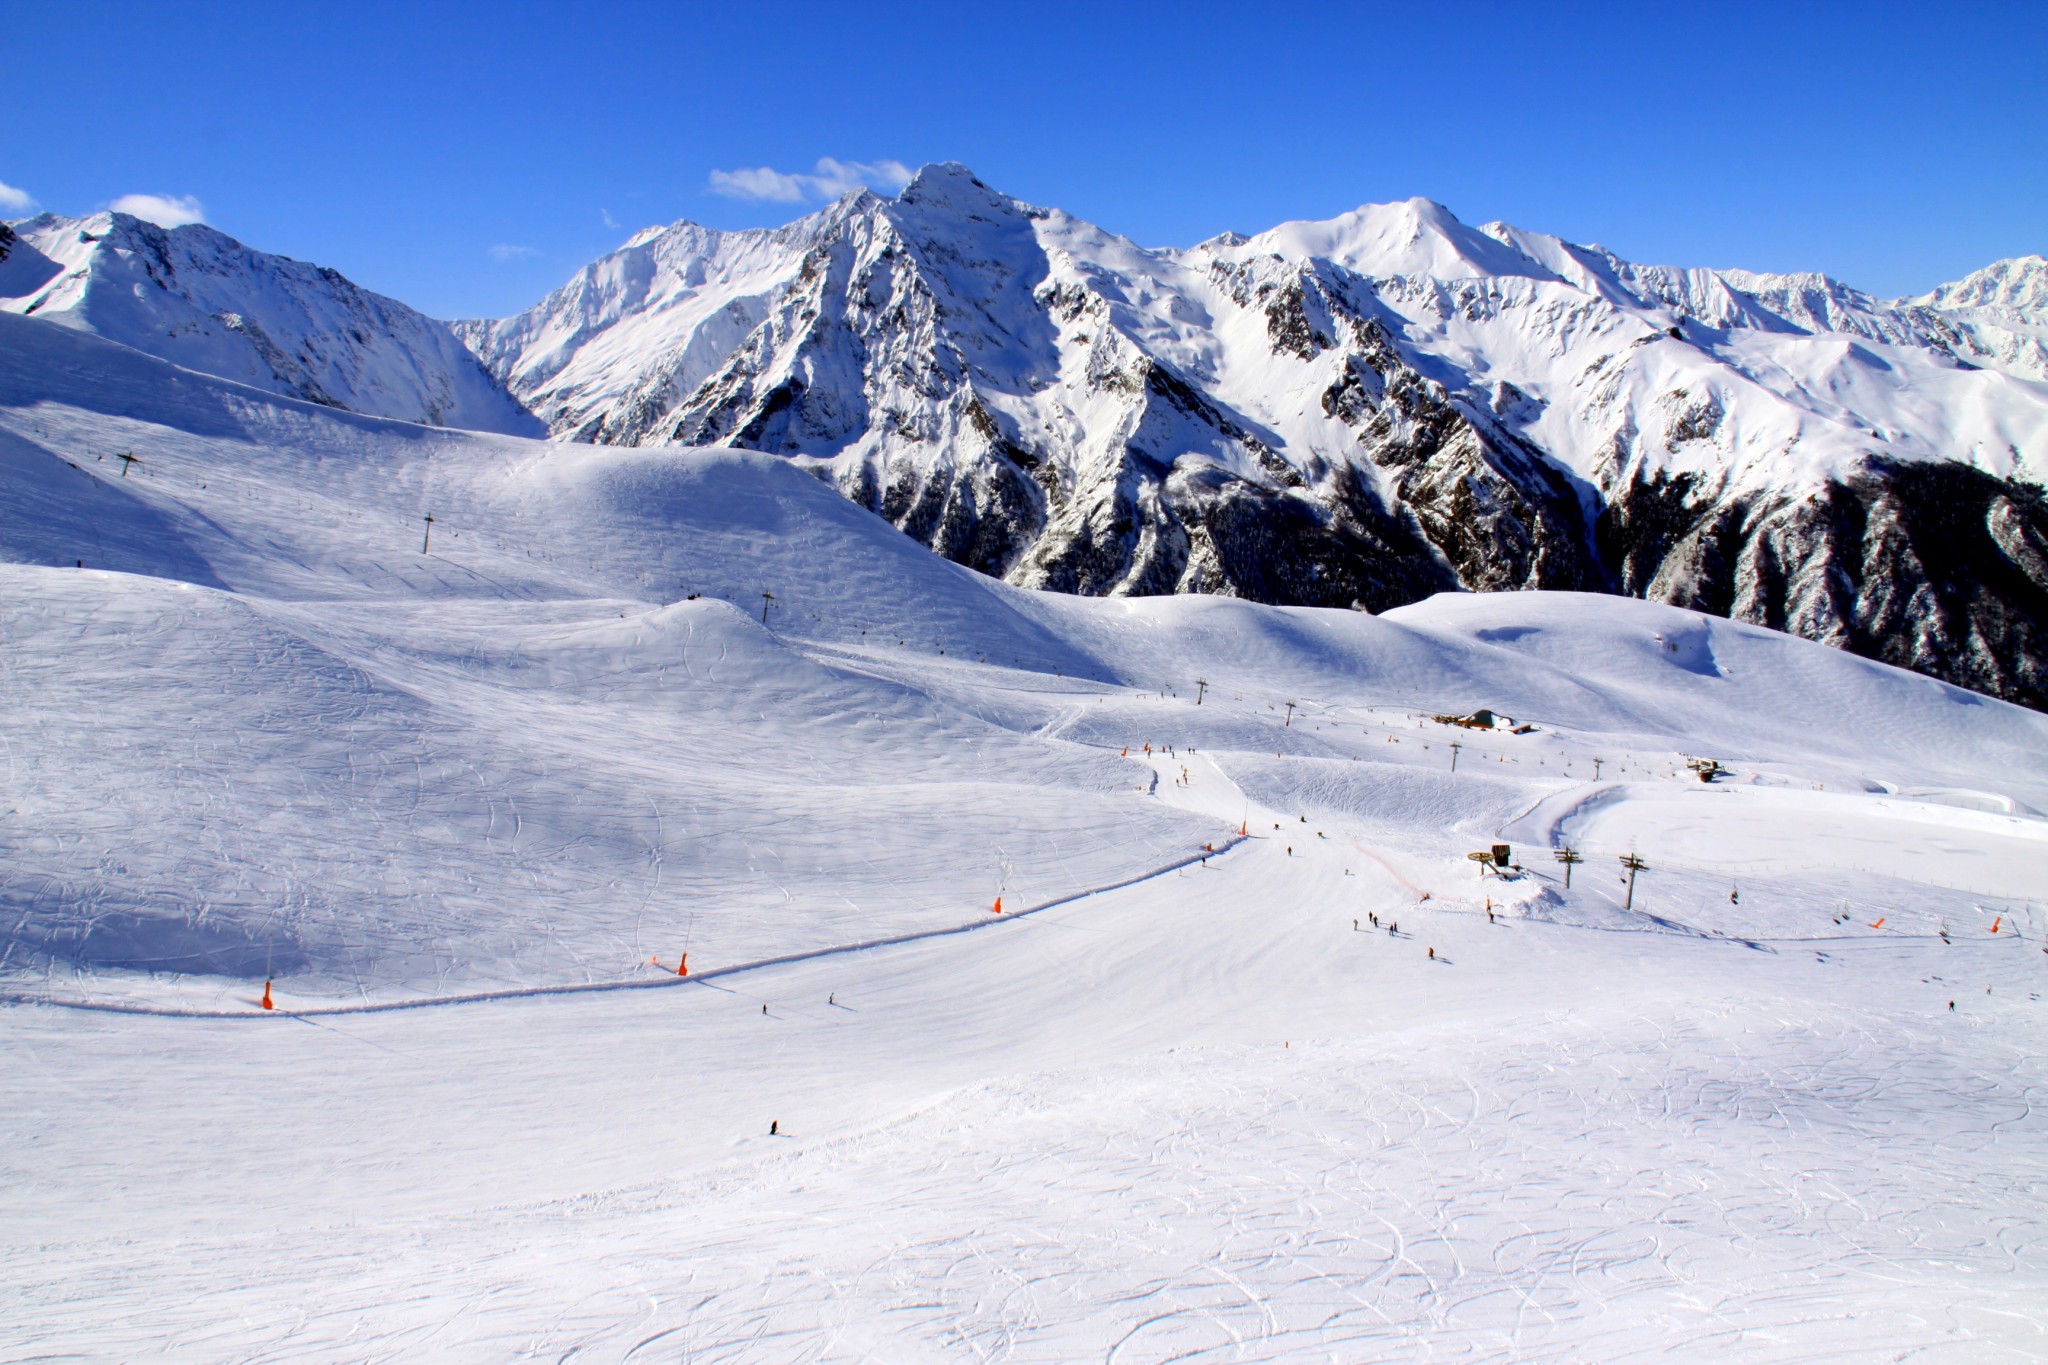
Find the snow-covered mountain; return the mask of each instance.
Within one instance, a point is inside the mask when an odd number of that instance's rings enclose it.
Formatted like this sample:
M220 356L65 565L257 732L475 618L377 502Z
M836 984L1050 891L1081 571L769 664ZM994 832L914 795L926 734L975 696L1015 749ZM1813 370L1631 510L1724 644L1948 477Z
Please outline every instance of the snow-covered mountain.
M1161 251L993 191L960 165L936 165L889 201L861 191L781 229L723 233L686 222L643 232L524 314L456 329L558 438L619 444L726 444L789 455L944 555L1019 584L1090 594L1223 593L1276 602L1387 608L1449 587L1616 590L1772 625L2035 705L2048 704L2048 322L2040 257L2005 262L1921 299L1881 302L1823 276L1654 268L1504 224L1470 227L1438 204L1417 200Z
M1917 299L1881 301L1825 277L1655 267L1503 224L1468 226L1438 204L1416 200L1158 251L991 190L959 165L929 166L893 201L862 191L780 229L724 233L686 222L642 232L525 314L443 325L320 268L253 251L203 225L166 230L121 214L27 220L0 271L0 308L84 329L186 366L335 407L417 422L614 445L722 444L786 455L945 556L1018 584L1085 594L1215 593L1271 602L1387 609L1445 589L1561 588L1627 593L1778 627L2038 707L2048 695L2048 260L2007 260Z
M324 405L420 423L514 434L535 434L541 428L449 331L449 327L393 300L362 289L331 269L252 250L211 227L197 224L167 229L123 213L105 212L80 220L47 214L12 225L17 238L0 264L0 310L34 316L92 332L184 366Z

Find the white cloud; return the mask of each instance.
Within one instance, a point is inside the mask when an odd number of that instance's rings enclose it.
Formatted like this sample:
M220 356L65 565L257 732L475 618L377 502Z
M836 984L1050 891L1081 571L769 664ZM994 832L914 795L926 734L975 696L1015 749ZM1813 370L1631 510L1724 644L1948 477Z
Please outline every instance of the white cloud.
M601 218L604 225L607 229L615 230L619 228L620 224L607 209L601 209Z
M900 161L886 160L872 163L844 162L829 157L818 160L815 175L807 177L820 198L835 198L850 190L864 186L893 194L900 191L912 179L914 172Z
M511 244L497 244L488 248L488 255L492 261L502 264L541 255L539 249L528 246Z
M171 228L205 222L204 208L195 197L148 194L127 194L114 199L109 207L114 211L128 214L165 228Z
M25 215L35 210L37 203L34 197L24 190L0 182L0 214L17 215Z
M804 177L778 172L765 167L731 171L713 170L709 178L709 186L713 193L732 198L779 202L801 202L806 196Z
M713 193L728 197L760 201L795 203L810 199L831 199L863 186L894 194L910 181L914 172L900 161L846 162L828 156L819 160L811 173L787 173L764 167L710 172L709 187Z

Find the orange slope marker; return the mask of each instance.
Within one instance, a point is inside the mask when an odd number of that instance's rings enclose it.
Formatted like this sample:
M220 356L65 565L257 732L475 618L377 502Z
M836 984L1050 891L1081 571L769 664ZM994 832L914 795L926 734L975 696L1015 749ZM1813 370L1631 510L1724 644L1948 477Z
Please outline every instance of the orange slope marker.
M259 1005L265 1010L274 1010L275 1006L272 997L272 984L271 980L266 980L263 995Z
M999 894L995 899L992 911L993 914L999 915L1003 913L1002 906L1002 899Z

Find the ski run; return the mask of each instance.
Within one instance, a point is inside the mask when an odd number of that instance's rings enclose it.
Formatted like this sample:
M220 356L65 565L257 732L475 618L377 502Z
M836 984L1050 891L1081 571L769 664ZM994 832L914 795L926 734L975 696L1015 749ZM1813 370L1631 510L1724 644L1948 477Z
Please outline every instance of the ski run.
M0 314L0 1359L901 1361L2028 1360L2048 1358L2048 953L2048 717L1819 644L1664 604L1579 592L1446 593L1379 614L1202 596L1085 598L1027 590L947 562L787 459L732 449L573 444L404 424L207 376L73 328Z

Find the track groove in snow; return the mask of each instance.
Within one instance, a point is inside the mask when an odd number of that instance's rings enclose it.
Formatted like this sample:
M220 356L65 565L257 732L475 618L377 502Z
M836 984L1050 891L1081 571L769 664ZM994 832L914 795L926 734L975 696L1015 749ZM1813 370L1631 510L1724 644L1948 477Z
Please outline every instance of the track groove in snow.
M1198 852L1123 880L1077 891L1045 902L948 926L719 966L692 972L691 976L560 984L425 998L323 1007L227 1010L205 1010L147 1006L0 990L0 1004L36 1005L62 1009L189 1019L244 1019L300 1018L385 1013L514 1000L683 987L716 979L1000 927L1004 923L1025 921L1037 914L1138 885L1224 855L1245 840L1232 835L1220 841L1213 851Z

